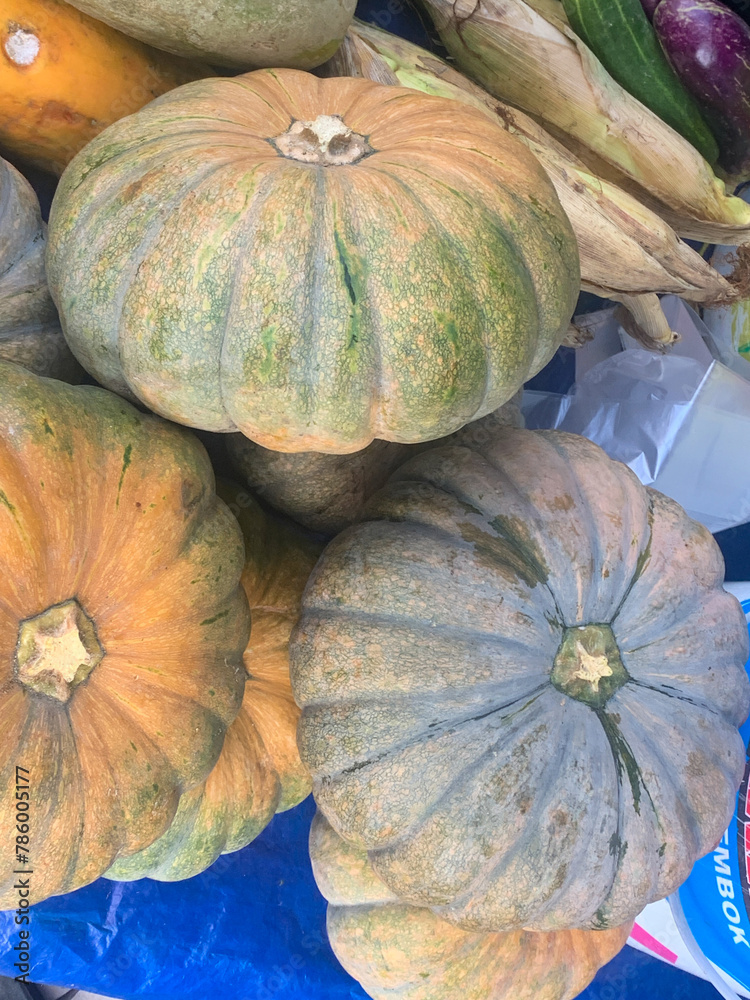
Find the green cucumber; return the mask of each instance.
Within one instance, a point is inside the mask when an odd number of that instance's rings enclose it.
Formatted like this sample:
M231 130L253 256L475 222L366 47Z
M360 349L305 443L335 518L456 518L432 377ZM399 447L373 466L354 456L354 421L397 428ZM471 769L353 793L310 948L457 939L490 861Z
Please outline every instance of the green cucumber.
M713 167L716 163L719 153L716 142L695 100L682 84L666 58L655 32L639 0L562 0L564 9L573 30L593 52L617 82L692 144Z

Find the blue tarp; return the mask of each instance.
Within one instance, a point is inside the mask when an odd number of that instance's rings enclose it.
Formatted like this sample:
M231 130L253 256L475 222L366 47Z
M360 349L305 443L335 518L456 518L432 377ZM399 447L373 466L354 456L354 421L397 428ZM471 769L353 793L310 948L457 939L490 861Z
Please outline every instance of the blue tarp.
M244 850L222 857L205 873L180 883L161 883L146 879L131 883L116 883L102 879L76 892L37 904L30 912L32 981L82 988L115 997L151 1000L187 1000L210 997L222 1000L363 1000L367 996L339 965L327 943L325 932L325 902L314 883L307 851L307 837L314 809L311 797L295 809L277 816L261 836ZM716 994L710 986L628 947L601 972L582 998L592 1000L715 1000ZM19 940L12 913L0 913L0 975L14 976L12 946Z

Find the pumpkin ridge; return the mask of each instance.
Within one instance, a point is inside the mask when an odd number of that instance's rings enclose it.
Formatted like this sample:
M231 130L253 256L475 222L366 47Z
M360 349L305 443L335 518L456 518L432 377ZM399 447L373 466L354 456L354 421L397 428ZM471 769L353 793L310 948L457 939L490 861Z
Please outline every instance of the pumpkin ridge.
M666 778L673 788L677 788L681 792L676 797L680 801L687 801L687 796L682 785L675 784L675 777L681 780L685 776L677 772L673 773L665 761L663 749L659 749L658 745L651 737L644 724L637 720L640 724L644 725L644 731L640 738L647 744L648 752L656 758L663 767L658 775L666 774ZM657 690L658 693L671 698L675 701L681 702L701 711L707 710L726 725L733 726L725 718L722 713L714 707L704 705L686 698L671 696ZM724 777L730 778L729 784L732 783L731 776L726 773L723 763L718 763L717 768ZM691 828L696 835L698 831L694 815L690 815ZM636 683L636 686L652 690L649 686ZM658 813L654 810L657 817ZM700 839L696 836L696 840Z
M62 706L66 721L68 731L67 735L71 742L75 752L72 756L74 771L81 794L76 797L82 803L79 812L79 819L76 833L71 839L71 849L68 862L65 867L64 873L57 883L59 887L58 891L65 892L76 884L74 880L86 831L86 818L89 814L87 807L87 791L78 751L79 746L70 714L71 705L70 702ZM116 805L109 805L112 810L117 810L121 824L125 825L125 816L118 795L113 795ZM110 774L111 787L117 788L110 762L105 758L105 765ZM68 786L65 793L70 791ZM101 767L101 758L98 763Z
M591 565L601 565L604 561L604 555L599 538L598 523L590 500L581 487L581 483L576 461L569 455L567 451L557 446L557 441L547 439L561 460L566 471L567 487L573 497L575 509L581 511L580 523L586 527L585 541L591 554ZM578 614L575 621L566 621L564 617L562 621L565 628L573 628L585 624ZM580 590L581 581L579 576L577 582ZM558 604L556 596L554 603Z
M241 293L242 287L243 268L240 263L240 267L233 267L225 312L225 324L220 343L218 355L219 363L219 373L218 382L220 398L224 412L236 429L236 423L230 409L228 387L226 386L221 362L226 352L229 332L229 320L235 307L237 295ZM252 203L241 228L242 236L247 237L256 231L261 210L268 193L267 189L273 187L274 175L269 171L266 177L261 180L252 196ZM242 240L237 239L236 250L237 257L242 261ZM267 164L260 164L249 172L253 175L264 168Z
M147 744L151 755L161 758L166 768L175 773L172 763L156 741L143 727L140 720L137 716L133 718L125 707L127 703L112 693L106 690L103 685L96 692L97 702L105 703L108 710L115 716L131 718L137 727L139 733L138 738L143 744ZM100 745L104 744L101 734L99 724L92 721L91 729ZM113 787L119 786L112 765L108 761L108 766L111 774ZM64 708L68 714L74 709L75 704L71 703ZM77 756L76 763L80 762ZM114 796L120 801L119 796Z
M353 171L339 171L325 175L327 187L337 186L341 201L331 198L333 210L337 253L343 264L342 249L347 256L346 266L352 280L352 288L347 287L352 303L351 320L347 335L358 345L358 353L362 354L366 351L370 358L370 375L372 382L371 390L361 393L361 410L367 411L375 438L384 428L382 400L388 396L385 368L385 355L381 341L384 332L381 315L372 303L377 297L372 286L373 277L372 270L367 264L368 252L362 253L363 245L367 247L360 215L360 200L349 182L356 176ZM346 211L339 219L338 204L346 204ZM367 166L358 166L358 177L362 177ZM371 332L368 338L363 338L362 330ZM373 182L376 183L377 171L373 171ZM360 314L355 322L356 311ZM346 242L347 235L350 245Z
M380 879L391 889L387 869L388 859L384 855L397 851L400 846L414 836L432 819L436 808L444 803L472 777L482 770L505 738L513 738L518 734L503 732L498 739L491 743L476 757L460 769L433 800L429 808L400 831L397 837L392 837L367 851L370 863ZM466 878L460 890L450 890L448 899L443 902L433 899L427 902L424 897L412 902L421 907L428 907L434 912L439 911L444 919L451 919L447 912L464 896L470 895L472 888L490 873L505 867L522 845L523 840L534 836L533 824L528 822L524 834L503 857L498 858L491 855ZM545 806L540 795L535 797L532 810L539 813ZM557 761L550 759L544 769L544 774L555 773L553 766ZM409 902L408 894L401 885L398 894L402 900ZM534 698L512 715L518 715L538 699ZM531 726L538 725L538 721L532 721ZM434 890L430 886L430 892L434 897Z
M562 461L566 469L569 485L576 490L577 503L586 513L581 518L581 523L587 526L586 539L595 565L605 563L604 554L598 536L596 512L592 507L592 500L587 497L580 486L584 479L579 473L578 466L583 464L584 468L588 465L587 456L583 458L579 455L571 455L564 446L564 439L568 436L575 437L565 432L550 433L542 431L541 436ZM647 515L648 537L645 546L641 538L641 549L632 578L623 589L623 593L615 611L609 620L614 632L617 616L648 563L651 547L651 531L653 524L653 505L649 496ZM591 454L597 462L601 462L601 456L592 450ZM565 626L572 627L585 623L579 621L572 623L565 622ZM626 466L623 475L636 477ZM621 528L621 535L625 535L625 524Z
M364 699L354 693L339 696L337 692L335 703L329 700L309 701L305 699L305 708L315 709L328 708L337 705L346 706L361 701L368 703L386 704L390 702L400 702L414 697L413 692L392 692L384 691L373 693L373 697ZM468 687L451 689L461 693L467 691L481 691L483 687L492 690L498 686L496 682L488 682L483 685L472 685ZM520 698L536 692L539 688L533 688L517 697ZM514 704L511 700L508 705Z
M247 74L242 74L238 76L222 78L228 82L241 88L244 92L248 92L264 103L267 107L274 111L277 111L273 104L253 85L247 81ZM290 117L289 123L291 126L291 116Z
M605 708L593 709L597 716L607 739L612 753L618 778L619 797L623 794L624 783L623 776L627 775L634 810L636 814L640 815L641 787L645 793L651 805L654 816L658 816L649 791L644 781L631 749L624 737L619 731L617 723L613 719L612 714L608 713ZM620 818L621 812L618 808L618 837L620 832Z
M128 869L128 862L135 854L139 859L143 855L147 855L150 862L149 869L159 871L167 858L170 849L180 850L189 838L192 822L180 824L174 822L180 812L187 813L192 821L197 818L204 795L204 783L181 795L174 819L162 835L141 851L127 853L121 852L107 871L104 877L120 877L124 880L128 880L125 876ZM116 875L113 869L119 869Z
M639 556L635 571L629 585L626 589L621 601L612 617L612 626L615 627L618 618L627 600L636 584L638 583L649 564L651 557L654 514L654 510L653 499L649 490L649 496L648 513L647 513L649 533L648 539Z
M527 841L534 838L538 826L537 817L546 810L550 787L554 789L559 776L560 759L550 758L541 776L537 775L539 787L530 810L525 815L526 823L524 831L503 856L498 857L490 855L484 863L478 867L461 889L443 906L429 906L435 913L456 926L466 930L483 931L484 925L468 926L464 923L466 916L452 911L461 910L482 883L490 876L497 876L504 870L511 867L518 856L522 857L527 845ZM570 864L563 883L551 891L544 902L548 905L564 893L567 884L575 878L576 873L574 867ZM568 728L572 727L573 723L568 723Z
M399 614L395 611L385 612L368 611L363 609L337 609L335 605L311 605L306 606L306 612L311 614L317 613L324 617L334 619L339 616L343 618L371 622L396 623L417 621L422 627L427 626L432 631L478 637L487 642L505 646L507 643L495 633L453 624L438 622L434 623L428 618L421 619L414 616L413 612ZM518 643L524 648L528 648L526 644Z
M511 718L529 706L544 693L546 683L518 696L509 702L498 705L484 712L464 717L452 717L428 724L428 728L414 731L405 739L391 745L384 751L371 758L366 758L340 769L328 772L327 778L331 779L358 771L405 749L420 741L425 741L447 735L472 722L477 722L513 706L520 701L526 701L515 713L509 713L507 718ZM380 699L362 699L365 704L370 700L379 701ZM344 704L343 700L337 700L337 704ZM489 748L494 750L495 743Z
M631 675L628 682L636 686L664 696L668 698L672 698L686 703L715 715L719 718L724 719L723 713L717 709L716 705L707 699L696 700L696 698L680 693L678 688L674 687L664 687L660 688L639 679Z
M676 774L671 773L663 754L659 749L656 742L646 738L647 747L652 759L658 762L659 768L659 781L671 786L676 793L675 798L684 802L686 798L684 783L678 780ZM656 807L641 774L639 774L642 786L648 795L659 832L664 841L666 836L660 814ZM700 842L700 835L694 817L686 810L686 816L689 822L689 829L693 836L692 852L697 854L697 847Z
M469 287L473 279L472 263L467 259L465 249L460 246L443 220L428 209L424 201L413 187L396 174L384 169L380 171L392 179L409 194L410 198L423 209L424 215L433 227L441 233L442 242L451 247L453 257L459 268L465 274ZM484 415L487 399L495 374L492 364L490 347L487 335L488 321L484 300L479 296L476 304L481 320L481 329L477 331L483 349L484 365L484 386L481 392L481 401L470 420Z
M82 803L79 812L77 828L77 836L72 837L72 849L70 853L68 862L65 867L62 884L64 886L70 886L74 877L80 855L80 849L83 842L83 834L85 829L87 812L85 806L86 791L82 773L81 763L76 752L73 756L75 777L82 795L78 796L78 800ZM62 705L62 712L56 712L59 718L64 716L67 727L67 732L60 735L60 743L64 742L67 737L77 752L78 746L70 714L70 703ZM32 713L30 713L27 722L32 723ZM124 816L122 810L118 803L120 817ZM26 727L22 735L26 737ZM49 711L49 706L45 706L45 710Z
M309 297L309 323L302 326L299 338L299 351L290 350L292 369L289 381L300 386L298 392L302 409L309 418L318 387L308 370L310 353L314 347L315 335L321 324L321 315L325 323L326 301L324 297L324 270L322 233L329 228L335 234L336 206L328 191L328 178L325 170L319 167L314 169L315 182L311 187L311 237L305 258L305 283ZM328 219L326 214L330 205L332 219Z
M117 360L121 374L117 381L135 398L134 388L126 370L121 347L123 315L130 288L130 282L161 235L161 216L157 213L153 220L153 228L147 227L136 247L128 255L127 265L123 267L114 291L107 306L107 313L111 316L113 329L110 334L103 331L98 316L94 318L96 330L96 347L86 343L86 337L72 331L62 303L70 297L65 276L61 273L59 281L54 279L54 265L50 270L50 287L54 287L53 297L60 310L62 326L67 340L75 356L95 376L102 376L102 367L99 360L101 348L105 347L105 369L111 366L113 359ZM92 215L104 208L111 209L118 196L105 189L93 198L77 217L77 225L85 225ZM177 191L168 203L159 205L160 212L165 213L164 218L168 218L171 211L195 182L195 175L184 178ZM52 261L68 241L63 236L58 247L52 252L52 240L48 242L48 261ZM143 164L139 163L138 167L127 174L126 178L140 181L144 175ZM50 228L52 229L57 199L57 192L50 213ZM82 188L85 182L84 177L75 188ZM158 186L159 178L154 176L154 180ZM123 156L128 149L122 149Z
M204 721L212 732L213 742L211 749L212 756L204 761L203 768L204 773L210 772L218 759L228 725L217 716L209 713L205 705L197 703ZM131 723L131 727L137 727L142 733L141 740L144 735L148 738L141 716L138 710L140 706L131 703L128 699L117 693L113 693L110 698L110 703L117 706L118 713ZM155 740L149 740L156 746L172 771L176 774L178 770L170 756L158 746ZM193 699L181 699L180 704L197 704ZM170 695L175 696L175 692L169 691ZM195 783L186 787L193 788ZM165 692L160 697L165 698ZM186 790L183 785L180 790ZM97 691L97 698L101 693Z
M374 383L371 390L368 409L372 420L375 437L383 428L382 401L387 395L385 381L384 354L381 342L382 327L378 310L373 308L372 272L360 254L360 275L359 280L364 294L360 295L357 304L364 315L360 325L372 331L366 345L372 356L372 370L375 374ZM346 183L346 174L340 173L331 180L338 183L348 211L348 219L355 247L360 251L362 242L361 223L356 195L352 198L352 193Z
M533 535L543 539L549 530L543 517L536 514L534 499L524 487L516 483L513 476L502 468L502 456L497 463L493 462L490 454L491 464L500 472L503 492L507 493L509 486L526 510L527 519L533 525L533 533L529 533L531 546L535 548ZM539 437L558 457L565 471L566 485L570 495L575 494L574 503L585 510L586 514L591 513L591 504L581 491L576 466L564 448L559 447L556 437L551 439L542 432ZM592 554L592 564L596 564L597 559L601 554L598 540L592 537L596 518L582 515L579 520L581 524L586 526L586 541ZM559 616L559 624L562 629L575 627L581 623L578 616L574 622L567 621L557 594L550 584L549 589ZM499 516L491 523L500 522L507 520ZM580 578L578 582L580 588Z
M289 91L285 85L284 81L278 75L273 68L265 68L263 71L265 75L273 79L275 84L284 95L286 99L291 105L295 105L297 102L294 97ZM320 90L320 79L314 76L313 81L314 81L313 85L317 86L317 89Z
M102 133L87 144L76 157L85 162L97 155L100 146L104 147L105 155L88 167L80 167L80 176L73 176L73 172L64 173L59 182L58 187L69 195L76 193L86 184L90 174L97 170L104 164L108 165L114 163L131 152L132 141L122 140L113 148L107 135ZM104 189L90 205L89 209L78 217L81 222L87 221L91 209L98 207L101 201L112 201L112 192ZM139 140L139 149L144 150L164 142L165 136L161 132ZM131 183L131 177L137 180L145 173L143 161L139 161L124 178L124 183ZM184 133L184 139L188 148L192 148L195 138L200 132ZM50 210L50 224L55 210L55 198ZM131 118L136 118L141 112L137 112Z
M559 230L555 233L554 216L535 196L527 199L515 190L509 189L503 193L510 203L501 207L508 211L508 218L503 217L502 221L508 226L506 238L512 242L512 247L517 257L523 260L535 291L537 292L535 260L536 254L524 248L523 242L516 239L512 223L515 218L522 216L523 208L530 212L543 232L546 243L553 244L555 249L560 252L561 236ZM427 152L430 153L435 146L444 145L459 152L464 149L475 154L479 157L501 166L506 162L502 157L493 155L489 151L476 147L466 147L453 143L443 136L435 136ZM540 316L537 327L540 331L543 325ZM534 353L540 344L538 337ZM471 200L467 199L468 204L473 206Z
M124 290L119 309L119 318L117 328L117 349L121 369L131 390L158 414L162 409L159 396L149 391L149 385L140 386L139 381L134 381L129 372L130 365L124 356L122 348L124 319L128 306L128 299L134 288L141 268L163 239L169 242L171 237L170 222L175 217L171 210L185 199L186 191L198 199L203 185L214 181L225 169L231 176L236 170L236 164L231 161L215 163L207 160L197 178L192 174L163 208L163 215L154 220L154 230L150 235L146 249L141 253L143 243L137 248L140 259L132 272L126 271L120 276L119 287ZM215 356L217 373L215 381L222 403L223 415L232 425L232 430L237 428L227 407L225 389L221 376L220 360L224 350L227 331L225 327L218 345L218 351ZM268 170L268 165L261 161L247 175L254 178L258 174L262 175L257 187L269 186L272 176L262 177L263 170ZM233 293L239 281L241 268L232 268L231 281L226 309L231 309ZM153 331L148 342L151 351L157 331ZM135 352L132 359L134 366L138 365L139 354ZM229 255L240 254L238 240L236 250ZM252 197L254 203L258 194L257 188ZM177 158L171 154L172 160Z
M513 530L511 519L503 517L500 513L490 520L491 510L473 507L482 501L458 489L456 477L452 475L448 483L443 483L436 477L425 476L420 474L413 481L401 475L402 470L398 470L392 479L404 484L413 483L418 486L427 483L444 495L474 508L483 518L487 518L491 527L496 531L499 540L505 542L514 554L530 571L529 576L536 584L544 586L549 593L559 616L558 623L562 629L563 614L556 597L548 583L549 567L533 553L529 551L529 545L520 540ZM518 497L524 499L521 492L497 464L487 460L483 454L482 459L490 469L499 474L507 492L508 485L512 488ZM442 452L459 449L475 454L474 450L468 445L450 444L440 447ZM389 515L388 520L397 523L407 522L427 529L423 522L412 520L407 516L398 521ZM449 538L455 541L455 536L447 529L434 528L430 525L431 530L442 531ZM476 545L474 541L462 537L467 544ZM475 525L467 522L473 530Z
M495 194L499 198L492 208L487 208L477 186L474 199L464 198L468 208L483 210L492 224L492 228L514 252L507 258L515 264L515 273L529 283L536 315L536 340L529 354L529 366L534 359L544 358L548 360L556 350L563 332L548 329L549 307L542 308L546 283L544 269L539 268L540 259L546 259L551 251L552 258L561 254L560 243L563 238L559 226L555 232L554 219L548 208L540 210L538 199L521 195L516 189L505 189ZM438 180L427 171L412 164L410 168L423 175L429 183L441 185L454 196L457 192L447 182ZM476 154L501 165L503 160L469 146L466 151ZM434 146L419 151L428 165L435 155ZM531 227L527 220L523 229L519 229L517 220L523 218L527 212L537 225ZM481 170L482 163L470 165L478 176L477 185L486 182ZM464 147L438 139L459 153ZM568 271L570 261L564 260L560 275L560 286L563 282L562 270ZM536 234L531 242L523 238L529 228ZM575 280L579 284L580 275L576 261ZM533 368L539 369L546 361L534 362Z
M37 559L41 556L43 561L45 548L40 553L29 537L28 528L18 520L19 505L13 503L0 488L0 506L6 506L12 515L18 531L22 534L30 552L34 552ZM33 490L24 491L22 510L30 512L33 518L38 523L40 533L45 537L44 524L44 519L42 515L41 505ZM17 453L0 437L0 463L7 466ZM0 595L0 605L11 618L16 617L16 610L11 608ZM21 481L19 488L24 485Z
M44 244L43 229L32 239L28 242L26 250L19 256L10 258L8 265L5 269L0 271L0 281L6 277L13 269L17 267L21 270L24 264L39 253L39 246ZM7 207L8 198L5 205L0 202L0 218L2 218ZM10 184L2 186L10 189ZM43 221L40 225L44 226Z
M602 725L611 747L618 778L618 797L617 826L612 838L610 849L617 859L617 866L608 886L606 895L607 905L600 906L591 918L590 924L592 928L597 929L608 926L607 910L617 877L620 860L624 857L628 847L627 841L623 842L623 815L622 798L624 794L621 763L618 752L611 741L607 726ZM634 782L639 782L649 801L654 822L652 829L658 830L662 838L662 848L665 843L664 827L659 812L656 808L648 788L637 765L628 766L623 759L622 764L626 770L632 798L636 814L640 815L640 795ZM676 890L679 885L670 883L665 892L661 887L662 873L658 872L651 885L651 889L646 902L650 902ZM693 843L691 847L691 856L697 856L696 846L699 842L694 817L689 817ZM652 741L647 740L649 750L658 761L663 765L663 758ZM660 780L665 780L673 790L677 787L662 767ZM688 845L683 842L683 849ZM632 751L628 750L632 759ZM634 769L638 774L633 774Z
M436 791L437 795L433 800L429 809L410 823L404 826L397 836L383 841L376 847L368 850L368 856L376 871L379 857L382 853L391 851L410 838L430 820L435 809L440 803L446 800L467 781L470 776L483 768L501 743L508 737L513 738L514 734L499 730L498 738L491 743L477 756L458 771L447 785ZM527 698L526 703L515 712L509 714L507 718L511 719L527 709L540 697L544 695L544 689L531 698ZM387 876L378 872L378 876L389 886ZM325 778L317 781L322 788L329 780ZM391 748L381 756L384 758L391 755ZM360 769L368 766L368 762L364 762ZM401 749L408 749L409 743ZM490 864L494 864L494 859L490 859ZM437 735L446 735L445 731Z

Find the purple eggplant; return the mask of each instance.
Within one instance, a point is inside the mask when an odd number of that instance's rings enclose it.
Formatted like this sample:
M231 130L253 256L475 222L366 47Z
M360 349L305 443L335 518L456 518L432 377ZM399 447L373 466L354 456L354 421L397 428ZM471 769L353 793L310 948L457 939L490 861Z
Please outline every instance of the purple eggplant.
M656 8L661 0L641 0L641 4L650 21L652 21Z
M719 166L736 181L750 177L750 26L724 4L715 0L660 0L653 15L653 25L663 49L686 89L697 99L720 148Z

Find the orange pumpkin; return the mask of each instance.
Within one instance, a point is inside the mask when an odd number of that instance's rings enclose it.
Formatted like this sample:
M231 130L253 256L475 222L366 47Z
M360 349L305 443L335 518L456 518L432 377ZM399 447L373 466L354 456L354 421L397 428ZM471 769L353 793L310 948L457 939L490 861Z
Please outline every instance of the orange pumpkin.
M41 168L59 174L78 151L108 125L137 110L167 90L213 73L210 68L156 51L58 0L2 0L0 23L0 147Z
M9 847L0 859L0 909L17 905L16 877L16 766L29 775L33 902L80 887L102 875L120 853L130 854L151 844L171 824L181 793L203 781L218 759L227 729L240 709L245 679L241 660L249 635L249 605L239 582L244 560L242 537L235 519L215 494L212 470L204 449L193 435L137 410L107 391L38 378L16 365L0 362L0 807L0 840Z
M205 782L183 795L173 823L163 837L142 852L118 859L106 877L126 881L146 876L167 881L191 877L209 866L220 854L238 850L252 841L264 828L275 813L293 807L311 792L311 780L300 760L296 744L296 729L300 713L292 697L288 656L289 636L299 614L302 591L321 550L288 527L270 519L247 493L229 483L219 483L219 493L239 519L245 541L246 561L241 580L251 608L252 633L243 657L247 676L241 711L228 730L221 756Z

